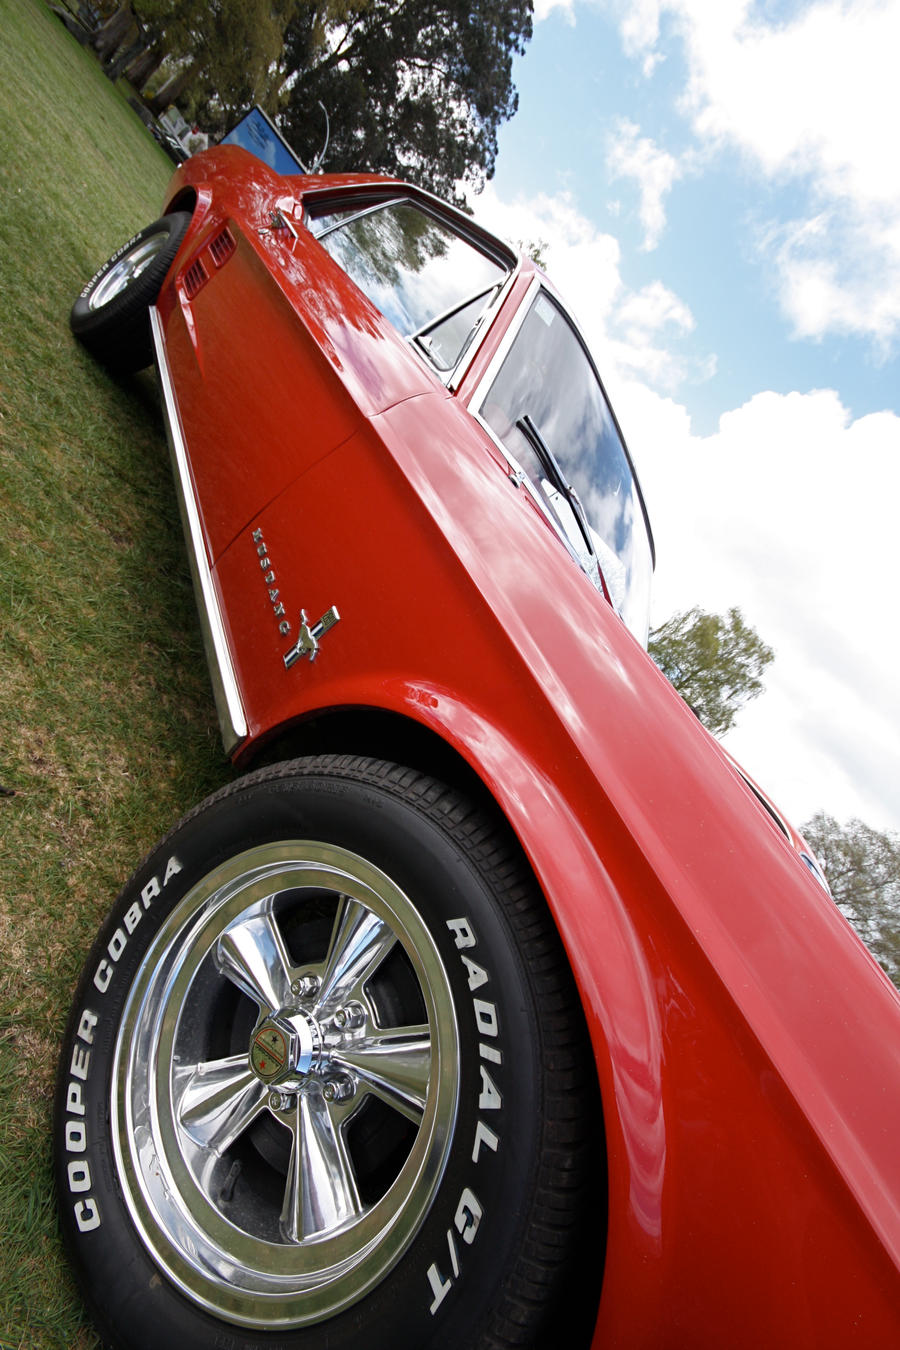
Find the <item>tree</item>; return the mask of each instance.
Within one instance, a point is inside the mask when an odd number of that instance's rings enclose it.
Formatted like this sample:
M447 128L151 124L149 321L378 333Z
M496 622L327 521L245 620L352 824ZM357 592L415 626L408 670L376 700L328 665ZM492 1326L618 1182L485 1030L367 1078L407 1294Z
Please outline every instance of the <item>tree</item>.
M323 145L326 109L330 130L326 167L331 171L379 171L407 177L463 204L460 183L478 189L493 173L499 125L516 111L517 97L512 78L512 57L523 52L532 31L532 0L134 0L147 48L167 53L169 69L185 73L185 112L214 135L221 132L256 101L274 116L303 163L312 163Z
M535 240L527 239L519 239L515 241L517 249L523 254L531 258L542 270L547 271L547 255L549 248L549 242L541 237Z
M650 634L649 651L655 662L709 730L716 735L722 735L732 727L741 708L762 692L762 674L774 658L774 653L743 618L740 609L732 607L724 617L694 608L673 616Z
M441 195L459 200L458 183L479 188L493 173L499 125L516 111L517 97L512 80L512 56L523 52L532 30L532 0L343 0L300 0L286 29L285 70L289 91L282 128L304 163L314 158L323 140L323 104L330 118L330 139L326 162L329 171L379 171L409 177Z
M822 864L835 901L895 984L900 985L900 835L876 830L858 819L852 819L844 827L825 812L819 811L800 829Z
M283 78L284 29L297 4L294 0L138 0L136 7L150 47L168 53L170 78L180 79L180 91L184 96L189 120L199 121L212 136L221 135L256 102L272 110Z
M117 9L98 27L91 40L91 45L101 61L105 61L115 53L125 40L130 38L136 30L135 18L130 6L122 5Z

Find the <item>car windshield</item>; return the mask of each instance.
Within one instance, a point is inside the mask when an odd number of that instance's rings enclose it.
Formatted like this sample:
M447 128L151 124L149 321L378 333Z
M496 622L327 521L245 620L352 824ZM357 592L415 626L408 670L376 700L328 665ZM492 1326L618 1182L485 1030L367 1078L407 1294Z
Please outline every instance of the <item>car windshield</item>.
M450 371L462 357L494 295L510 269L481 250L444 222L405 199L381 204L365 210L319 217L314 227L321 243L403 337L414 340L440 372Z
M480 405L479 413L549 505L570 545L590 572L592 560L582 521L587 517L587 530L613 603L633 632L645 643L648 631L652 546L640 494L619 430L588 352L562 309L542 290L531 306L499 370ZM566 489L570 486L577 496L574 502ZM560 473L552 472L554 459Z

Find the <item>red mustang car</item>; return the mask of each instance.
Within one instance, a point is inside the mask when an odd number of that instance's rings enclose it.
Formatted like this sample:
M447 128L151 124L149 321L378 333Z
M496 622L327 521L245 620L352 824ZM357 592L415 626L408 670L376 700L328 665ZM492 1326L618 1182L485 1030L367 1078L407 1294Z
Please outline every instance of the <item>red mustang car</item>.
M280 177L238 148L198 154L175 172L161 219L126 244L85 287L71 314L76 335L114 368L156 365L225 748L244 775L189 814L144 860L119 897L86 965L64 1045L56 1121L58 1185L64 1232L98 1326L114 1347L208 1350L497 1350L518 1345L675 1350L900 1345L900 999L836 909L797 839L720 750L645 654L652 534L630 457L581 332L543 273L463 215L404 183L368 176Z

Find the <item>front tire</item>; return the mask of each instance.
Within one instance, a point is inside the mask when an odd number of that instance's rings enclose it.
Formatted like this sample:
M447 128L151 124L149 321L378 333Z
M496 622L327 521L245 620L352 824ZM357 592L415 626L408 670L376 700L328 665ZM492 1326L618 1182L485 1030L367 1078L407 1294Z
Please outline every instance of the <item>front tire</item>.
M63 1228L96 1319L112 1345L128 1350L183 1344L194 1347L387 1348L538 1346L563 1294L572 1313L571 1262L603 1221L589 1166L598 1131L589 1048L574 986L542 898L506 829L424 775L371 761L325 756L256 773L217 794L188 816L144 862L119 898L86 965L64 1043L57 1106L57 1173ZM582 1304L583 1332L591 1321L590 1295Z
M174 212L163 217L139 232L117 250L89 281L75 301L70 314L70 326L74 334L93 356L118 373L130 373L151 365L153 357L149 312L158 297L164 280L190 223L190 213Z

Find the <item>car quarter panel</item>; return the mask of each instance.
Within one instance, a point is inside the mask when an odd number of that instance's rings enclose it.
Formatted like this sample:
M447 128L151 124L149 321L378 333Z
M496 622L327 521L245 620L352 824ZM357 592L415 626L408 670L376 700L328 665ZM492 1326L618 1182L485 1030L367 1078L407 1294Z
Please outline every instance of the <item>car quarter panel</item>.
M872 1231L898 1256L898 1158L884 1131L896 1112L898 1000L830 902L606 603L577 569L560 566L561 543L527 495L513 485L486 437L443 392L405 402L372 419L333 454L315 463L245 528L217 565L253 735L282 720L340 707L378 707L426 724L459 750L485 782L517 832L554 911L587 1009L603 1096L610 1163L610 1239L597 1345L718 1345L727 1319L730 1345L757 1345L778 1315L801 1343L829 1344L838 1325L845 1345L898 1326L897 1277ZM284 666L301 606L312 623L333 606L341 613L313 661ZM279 633L258 558L258 531L293 625L290 636ZM815 1269L818 1302L806 1307L794 1294ZM860 1037L884 1064L859 1063Z
M301 201L285 193L285 179L263 171L233 173L232 162L243 163L245 155L228 146L203 157L203 180L192 185L204 202L216 202L196 219L178 268L158 301L184 438L190 447L191 468L211 562L218 558L245 522L282 491L291 479L352 434L362 417L440 384L419 361L413 360L396 333L301 224ZM188 178L188 161L169 195L175 201Z
M370 708L404 715L438 734L470 763L510 821L548 899L578 982L595 1050L609 1161L609 1238L595 1347L749 1347L769 1342L776 1319L785 1345L889 1344L900 1335L900 1156L894 1137L900 1113L900 1000L740 779L584 575L527 492L514 485L494 444L301 228L271 230L270 213L281 202L297 223L297 194L256 166L251 177L224 151L204 158L203 173L218 175L216 210L198 220L159 306L207 544L249 728L243 755L273 731L325 710ZM184 294L184 273L226 222L235 229L235 253L192 299ZM312 626L333 607L339 615L314 654L285 665L302 617ZM470 374L479 379L488 353L478 353Z

